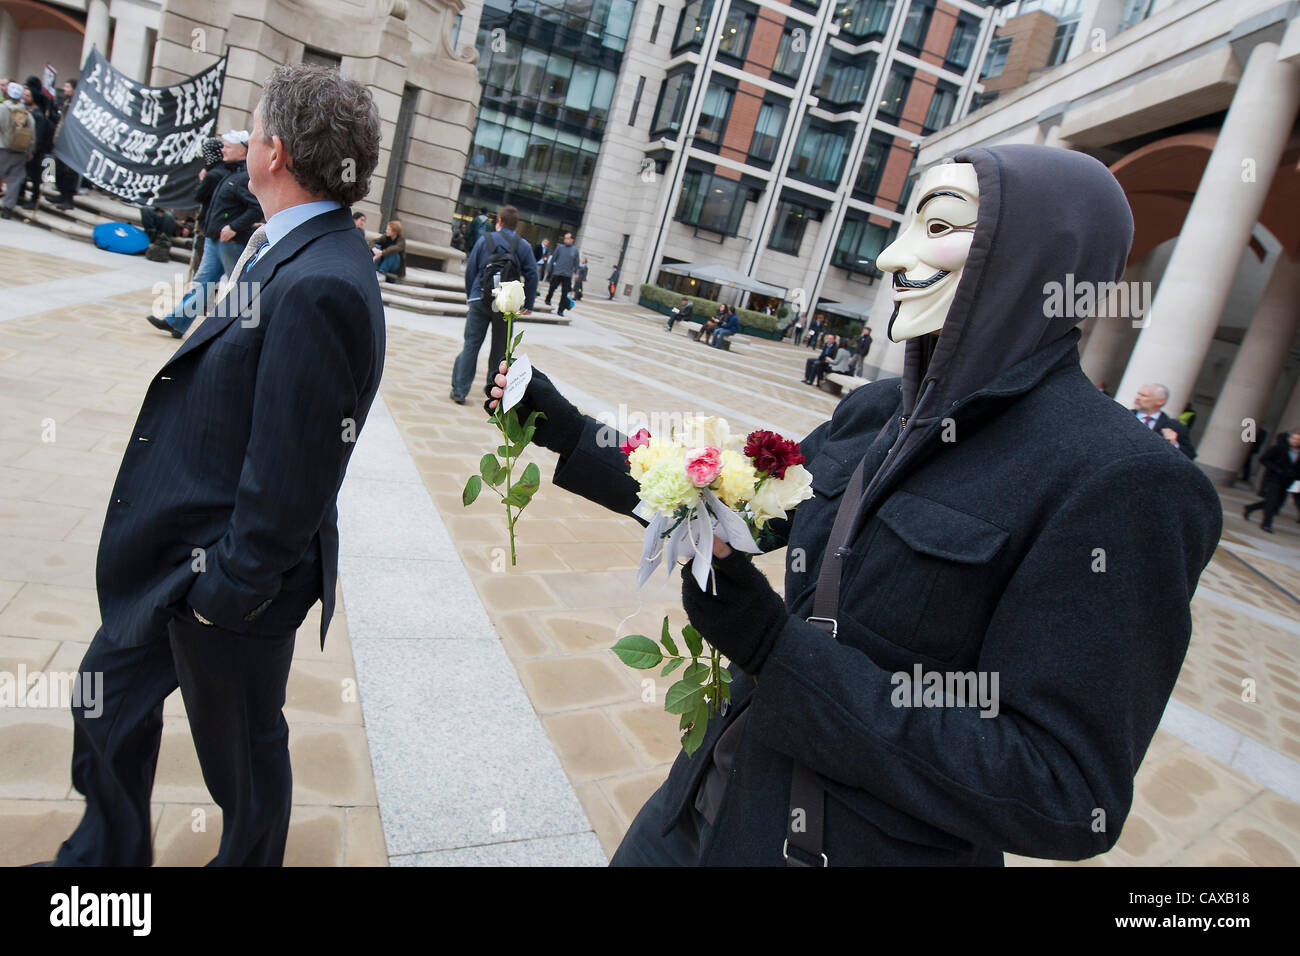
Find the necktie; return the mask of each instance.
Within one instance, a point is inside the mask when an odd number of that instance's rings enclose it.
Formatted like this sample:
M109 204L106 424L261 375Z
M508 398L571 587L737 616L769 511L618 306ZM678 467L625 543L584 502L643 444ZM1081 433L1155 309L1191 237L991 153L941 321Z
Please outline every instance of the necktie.
M225 279L209 313L223 300L242 275L248 263L267 242L266 229L264 225L259 227L251 236L243 252L229 275Z
M1148 415L1144 417L1144 423L1148 429L1153 429L1156 419L1156 415Z

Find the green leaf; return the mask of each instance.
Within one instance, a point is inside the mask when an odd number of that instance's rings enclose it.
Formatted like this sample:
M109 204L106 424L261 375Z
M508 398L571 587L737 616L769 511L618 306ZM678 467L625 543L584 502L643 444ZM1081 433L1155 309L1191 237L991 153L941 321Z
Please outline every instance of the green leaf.
M704 739L707 729L707 720L696 719L682 739L683 751L690 757L698 750Z
M535 427L538 420L545 420L547 416L540 411L532 411L523 424L527 427Z
M684 657L673 657L661 672L661 676L665 677L686 662Z
M732 683L733 678L730 672L724 667L719 667L719 675L721 682L725 685Z
M629 635L622 638L612 646L612 650L624 664L637 669L649 669L657 666L663 659L661 652L654 641L643 635Z
M535 434L535 428L531 426L524 426L522 433L521 444L524 445L530 444Z
M523 337L524 333L520 331L514 338L510 350L513 353L517 348Z
M720 684L720 695L723 700L731 700L731 689L728 682L724 682Z
M693 720L693 711L682 715L679 724L679 730L686 730Z
M703 662L696 662L688 666L684 672L682 678L683 681L688 681L700 684L709 679L711 675L711 668L710 664Z
M483 481L494 487L497 485L503 476L504 468L498 462L495 456L491 454L485 454L481 460L479 468Z
M467 507L475 501L479 494L482 488L482 480L479 475L473 475L468 480L462 494L462 504Z
M683 630L683 637L693 657L697 657L701 655L703 646L703 639L701 634L692 626L686 625Z
M518 488L512 488L511 492L503 498L503 503L520 509L524 508L529 502L529 496L526 494L521 494Z
M505 433L507 440L513 443L520 443L522 439L522 430L515 410L511 409L507 414L504 422L505 428Z
M674 655L678 655L680 653L676 645L671 636L669 626L669 618L665 616L662 627L661 643L668 652Z
M502 458L511 457L515 457L515 455L511 453L511 447L507 445L502 445L497 447L496 454Z
M535 463L529 463L526 467L520 480L519 484L525 486L531 486L535 487L540 485L540 471L539 466Z
M684 679L672 685L666 693L664 709L669 713L682 714L695 709L703 698L704 687Z

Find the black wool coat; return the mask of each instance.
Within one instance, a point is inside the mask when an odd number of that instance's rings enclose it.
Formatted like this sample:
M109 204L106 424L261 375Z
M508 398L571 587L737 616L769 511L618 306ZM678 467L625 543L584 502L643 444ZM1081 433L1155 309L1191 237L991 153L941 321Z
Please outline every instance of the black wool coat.
M826 785L825 848L831 864L1001 864L1003 852L1054 859L1083 859L1113 847L1131 806L1135 776L1176 680L1191 634L1189 601L1222 531L1221 505L1211 483L1180 453L1095 388L1079 369L1075 330L1011 367L952 408L953 441L932 428L902 471L875 495L843 568L838 638L806 622L831 524L855 464L865 457L872 475L899 433L903 399L898 378L860 387L842 401L831 419L802 441L815 493L774 529L787 550L785 600L790 616L757 681L734 668L733 707L711 721L704 743L692 758L680 754L669 775L665 831L687 812L722 730L745 715L732 772L702 859L710 865L782 865L793 759L814 769ZM559 462L556 484L627 515L636 504L636 486L615 441L592 418L577 448ZM921 672L997 674L997 716L983 717L979 707L899 707L897 676Z

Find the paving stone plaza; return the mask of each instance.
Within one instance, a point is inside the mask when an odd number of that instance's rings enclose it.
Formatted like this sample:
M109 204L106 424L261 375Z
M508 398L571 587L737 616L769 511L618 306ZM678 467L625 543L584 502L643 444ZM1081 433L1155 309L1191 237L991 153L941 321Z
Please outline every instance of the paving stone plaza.
M480 407L446 400L463 322L388 308L388 357L381 391L355 452L339 502L341 542L338 607L322 652L315 611L300 630L287 694L295 793L286 864L335 866L527 864L605 865L641 804L663 780L678 748L676 719L662 711L662 688L647 702L641 673L622 666L608 648L622 634L656 632L663 615L683 626L679 579L660 572L638 592L633 572L641 552L641 527L550 485L555 455L532 447L544 485L518 526L518 565L510 567L504 519L486 499L464 509L460 489L496 441ZM0 673L74 672L99 622L94 579L96 548L109 491L146 385L177 344L144 324L158 283L171 284L174 266L111 254L15 221L0 227ZM1224 490L1225 535L1191 605L1196 630L1172 700L1138 777L1135 803L1116 849L1083 865L1296 865L1300 858L1300 525L1289 503L1271 537L1239 517L1251 492ZM801 438L833 413L837 399L800 383L807 349L742 336L732 353L704 348L665 326L654 312L601 297L584 299L566 326L527 324L523 351L585 412L619 419L621 410L722 415L739 428L766 427ZM80 817L80 799L69 783L72 717L61 707L0 707L0 865L49 859ZM154 796L155 861L162 866L197 865L211 859L220 838L220 816L202 780L179 694L170 698ZM780 553L758 561L776 588L782 588ZM1243 700L1243 680L1254 681L1254 701ZM1050 864L1008 856L1012 865Z

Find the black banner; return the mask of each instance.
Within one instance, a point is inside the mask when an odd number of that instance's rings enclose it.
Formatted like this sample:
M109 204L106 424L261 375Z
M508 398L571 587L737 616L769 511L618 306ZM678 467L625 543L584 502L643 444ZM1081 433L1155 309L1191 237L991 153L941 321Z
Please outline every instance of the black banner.
M182 209L197 207L194 195L202 162L202 141L214 135L226 64L225 56L210 68L175 85L157 88L142 86L113 68L99 51L93 48L85 63L55 146L55 156L99 187L130 203Z

